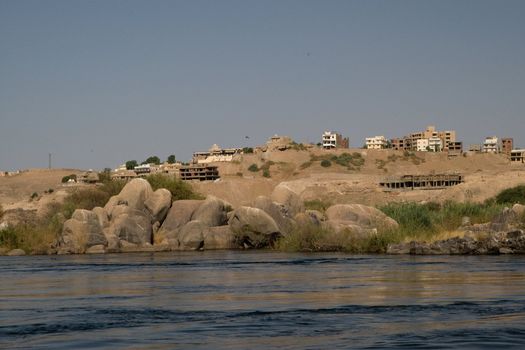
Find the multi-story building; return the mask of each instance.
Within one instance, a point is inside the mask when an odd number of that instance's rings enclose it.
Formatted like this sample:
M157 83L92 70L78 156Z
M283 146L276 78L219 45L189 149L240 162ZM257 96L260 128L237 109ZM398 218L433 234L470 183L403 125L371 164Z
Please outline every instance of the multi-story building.
M325 131L322 135L322 146L324 149L347 148L349 147L349 140L348 138L344 138L341 134L334 132L329 131Z
M510 156L511 152L513 149L513 138L502 138L502 145L501 152L507 155L508 156Z
M450 142L448 146L448 151L449 155L458 155L462 154L463 150L463 143L461 142L456 141L454 142Z
M516 150L512 150L510 154L510 161L513 163L525 163L525 149L514 149Z
M438 143L436 139L438 138L442 141L438 151L448 151L450 145L456 142L456 134L455 130L443 131L437 131L435 126L430 125L423 131L412 133L404 137L402 143L399 141L402 139L392 139L392 148L396 149L409 150L418 150L418 140L424 139L433 140L432 142L435 150ZM420 149L425 142L419 142L419 148Z
M193 154L192 163L197 164L205 164L215 162L231 162L235 156L242 153L242 148L234 148L224 149L220 148L216 143L206 152L196 152Z
M469 152L480 153L481 153L482 149L482 145L478 144L470 144L469 147Z
M365 139L366 148L369 149L383 149L387 148L388 143L386 138L383 136L373 136L375 137L370 137Z
M500 142L497 136L491 136L486 138L483 144L482 148L482 152L485 153L499 153L500 149Z
M429 139L426 138L416 139L416 151L423 152L428 151L429 145Z
M441 152L443 149L443 142L441 138L439 137L432 137L428 139L428 150L432 152Z

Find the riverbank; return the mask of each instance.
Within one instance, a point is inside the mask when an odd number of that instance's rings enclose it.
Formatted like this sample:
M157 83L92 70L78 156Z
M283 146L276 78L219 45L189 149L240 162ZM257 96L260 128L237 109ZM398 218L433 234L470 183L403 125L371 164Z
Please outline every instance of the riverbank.
M192 191L191 187L181 181L161 176L152 176L147 180L139 179L127 183L111 182L96 187L79 189L68 196L61 205L50 206L43 218L22 218L18 224L4 226L0 231L0 254L18 255L23 254L62 254L227 249L271 249L283 251L339 251L351 253L430 254L523 254L523 231L525 224L525 207L517 202L524 203L525 187L520 186L506 190L484 203L461 203L448 201L444 203L391 203L377 208L356 204L333 204L319 200L305 202L286 185L277 185L270 197L260 196L247 205L235 207L221 199L211 196L205 199Z

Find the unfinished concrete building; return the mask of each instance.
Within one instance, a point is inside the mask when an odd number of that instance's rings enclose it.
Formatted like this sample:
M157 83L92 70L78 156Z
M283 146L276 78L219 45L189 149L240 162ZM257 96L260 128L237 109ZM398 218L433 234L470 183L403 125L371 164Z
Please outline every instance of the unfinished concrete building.
M510 154L510 159L511 163L521 163L521 164L525 163L525 149L514 149L516 150L512 150Z
M463 176L459 174L434 174L432 175L406 175L399 177L394 177L386 179L382 182L380 182L380 186L381 186L388 190L412 190L419 189L423 190L436 189L440 189L461 184L463 181Z
M212 181L220 178L218 168L217 166L212 166L201 164L193 164L195 165L182 166L179 170L179 175L181 180L188 181L194 180L203 181Z
M507 155L508 156L510 156L513 149L513 138L502 138L501 143L501 152Z
M322 136L322 147L325 149L348 148L349 148L349 140L348 138L344 138L341 134L334 132L329 131L325 131Z

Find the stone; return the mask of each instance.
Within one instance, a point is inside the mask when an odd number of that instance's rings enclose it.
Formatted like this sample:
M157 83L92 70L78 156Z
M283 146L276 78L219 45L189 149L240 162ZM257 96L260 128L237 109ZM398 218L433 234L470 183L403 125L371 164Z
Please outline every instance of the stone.
M81 209L76 209L71 218L64 223L61 235L58 240L58 254L83 253L91 246L98 245L107 245L107 241L100 225L97 215L92 211Z
M290 209L285 205L274 202L269 198L265 196L259 196L251 203L251 207L260 209L267 213L274 220L278 226L280 234L286 235L291 232L294 228L295 222L290 215Z
M122 241L126 241L138 245L151 244L153 239L152 232L151 216L140 210L128 208L127 211L121 213L112 219L108 233L117 237Z
M235 249L240 247L235 244L235 237L229 225L223 225L225 226L212 227L208 228L206 233L204 237L204 250L230 249Z
M242 245L253 248L260 248L270 246L280 235L279 228L274 219L261 209L242 206L233 211L228 223L235 237L236 244Z
M367 229L375 228L379 230L390 230L398 228L398 223L379 210L375 208L359 204L337 204L330 207L326 210L326 216L328 221L337 222L346 222L349 224L357 225Z
M145 203L153 193L151 186L147 180L139 178L136 178L127 183L118 195L119 201L125 201L129 207L139 210L145 210Z
M231 206L227 204L223 201L213 196L208 196L204 202L194 211L191 217L191 221L196 220L209 227L225 225L227 222L227 212L231 210Z
M204 246L204 235L207 230L207 226L203 223L195 220L189 222L182 227L179 234L179 249L184 250L201 250Z
M26 255L25 251L21 249L15 249L8 251L6 255L9 256L22 256Z
M180 228L186 224L191 221L192 216L195 211L204 201L202 200L179 200L173 202L171 207L168 213L166 218L162 224L158 232L159 235L162 235L170 239L176 239Z
M166 217L171 206L171 192L166 189L162 188L157 190L151 194L144 204L146 208L152 216L154 221L162 223Z
M517 203L515 204L514 204L511 210L519 217L523 217L524 214L525 216L525 205L524 205Z
M499 214L491 221L490 226L491 230L496 231L506 231L512 229L519 223L519 219L517 214L513 210L508 208L504 208L502 212Z
M304 203L298 194L291 190L286 184L282 183L275 187L271 194L270 199L275 202L285 205L289 208L289 213L290 217L296 216L296 214L305 210Z
M96 214L100 225L103 229L108 227L109 225L109 217L105 209L101 207L96 207L91 211Z
M91 247L86 250L86 254L101 254L105 253L105 246L103 245L96 245Z

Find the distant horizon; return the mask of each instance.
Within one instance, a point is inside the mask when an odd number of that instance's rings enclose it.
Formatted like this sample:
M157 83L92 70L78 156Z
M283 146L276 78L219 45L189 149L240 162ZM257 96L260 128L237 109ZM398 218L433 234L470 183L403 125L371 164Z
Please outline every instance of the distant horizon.
M525 2L518 0L431 0L427 1L343 0L259 1L253 0L195 1L132 1L0 0L0 7L0 136L0 171L47 167L49 153L53 154L53 166L57 168L88 169L112 168L131 158L141 162L152 154L164 159L172 153L180 160L189 161L193 152L207 150L213 143L225 148L263 145L273 134L289 136L298 142L317 143L324 130L336 131L348 137L352 148L361 148L366 137L381 135L391 139L434 125L440 130L456 130L457 138L465 146L482 143L486 136L512 137L516 148L525 147L522 133L525 116L525 20Z

